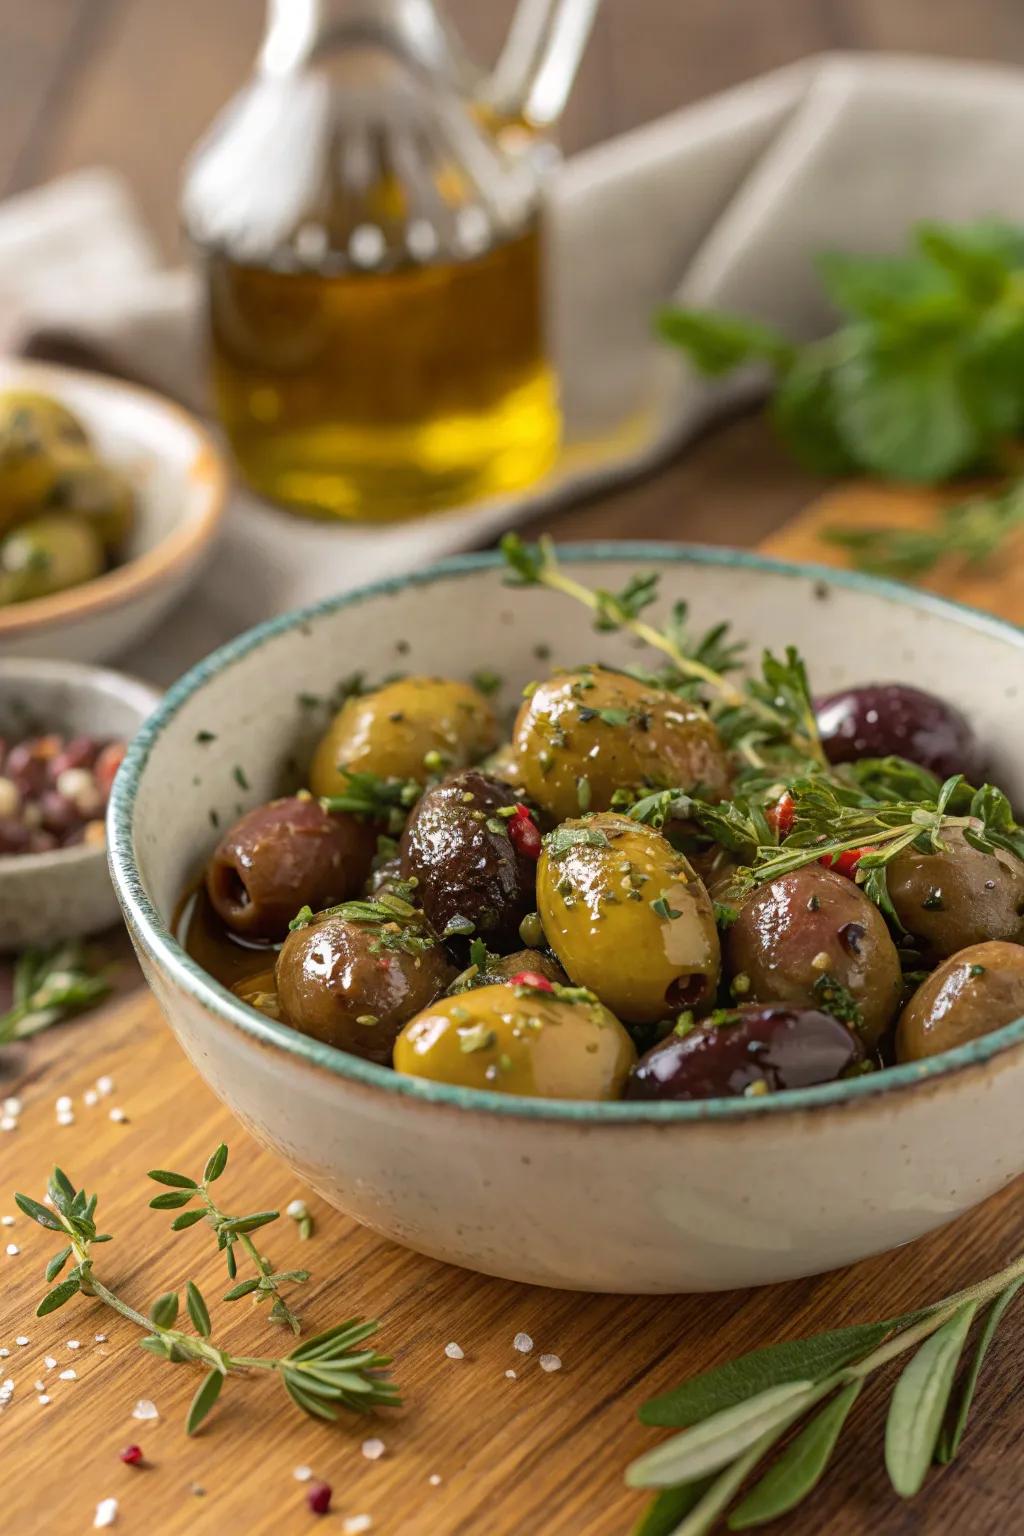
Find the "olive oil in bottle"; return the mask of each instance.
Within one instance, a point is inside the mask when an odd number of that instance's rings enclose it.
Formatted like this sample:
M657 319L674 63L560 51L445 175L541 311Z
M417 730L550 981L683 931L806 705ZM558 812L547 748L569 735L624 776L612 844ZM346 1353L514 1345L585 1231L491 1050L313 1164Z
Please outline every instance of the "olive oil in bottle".
M243 478L259 493L317 516L378 520L414 515L519 489L542 477L558 449L560 419L553 371L544 346L540 222L536 213L523 232L493 243L477 255L422 264L409 260L385 270L290 270L243 263L217 251L206 255L211 365L215 403Z

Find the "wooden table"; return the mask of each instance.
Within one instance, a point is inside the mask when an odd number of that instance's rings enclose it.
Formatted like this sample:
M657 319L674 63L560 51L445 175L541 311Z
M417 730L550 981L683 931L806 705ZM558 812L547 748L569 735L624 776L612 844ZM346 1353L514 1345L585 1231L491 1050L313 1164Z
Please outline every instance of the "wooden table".
M271 1380L232 1381L200 1436L186 1440L181 1424L196 1378L139 1352L131 1326L81 1299L44 1321L31 1316L52 1242L20 1216L0 1237L21 1251L0 1258L0 1373L17 1381L12 1404L1 1411L4 1536L89 1529L99 1499L120 1499L119 1528L152 1536L302 1532L311 1524L293 1468L306 1463L335 1488L329 1531L364 1512L389 1536L620 1536L642 1505L620 1482L625 1463L654 1438L635 1421L636 1405L685 1376L754 1345L857 1319L891 1315L994 1270L1024 1244L1024 1217L1018 1184L946 1232L843 1273L753 1293L631 1300L550 1293L470 1276L390 1246L315 1203L316 1235L305 1244L286 1220L265 1243L279 1265L313 1268L301 1305L311 1328L357 1311L379 1316L407 1405L383 1421L325 1427L300 1419ZM290 1174L244 1135L189 1069L127 960L117 1001L0 1059L0 1096L17 1093L25 1103L17 1131L0 1135L0 1215L13 1213L12 1188L40 1195L54 1159L101 1196L101 1217L118 1240L102 1251L103 1273L140 1306L192 1275L213 1300L225 1283L205 1228L171 1236L167 1216L147 1211L146 1168L168 1162L196 1172L221 1137L233 1148L221 1189L233 1208L283 1204L302 1192ZM168 255L176 248L174 188L183 153L247 70L263 10L257 0L0 0L0 195L97 160L122 167ZM784 8L753 0L607 0L564 130L570 150L755 72L824 47L890 47L1024 59L1024 14L1013 0L976 0L970 8L925 0L788 0ZM905 1506L889 1491L881 1461L882 1398L868 1392L823 1487L787 1529L835 1535L1013 1531L1021 1527L1022 1336L1008 1328L989 1359L962 1459ZM823 488L792 468L756 415L710 432L674 465L638 484L559 514L545 525L560 537L649 536L754 544L767 539ZM217 1334L231 1347L272 1348L276 1331L245 1302L215 1309ZM449 9L481 52L493 51L509 5L453 0ZM1021 583L1000 576L971 595L1022 618ZM804 526L769 541L802 554L817 546ZM86 1108L81 1095L104 1073L116 1081L112 1096ZM116 1453L131 1440L142 1444L149 1468L123 1467ZM65 1092L74 1098L75 1124L57 1127L54 1103ZM157 1402L160 1419L139 1423L130 1413L139 1397ZM373 1462L359 1452L366 1436L381 1436L387 1451ZM543 1351L559 1354L564 1368L546 1375L536 1362ZM519 1330L536 1340L528 1358L511 1348ZM447 1341L461 1345L465 1359L445 1358Z

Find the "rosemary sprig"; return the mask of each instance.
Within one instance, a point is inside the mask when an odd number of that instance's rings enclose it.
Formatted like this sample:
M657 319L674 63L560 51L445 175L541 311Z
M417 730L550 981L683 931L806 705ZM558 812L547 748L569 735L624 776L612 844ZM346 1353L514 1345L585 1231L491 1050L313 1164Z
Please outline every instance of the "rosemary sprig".
M628 1485L661 1490L635 1531L671 1531L673 1536L699 1536L713 1529L726 1510L730 1530L743 1530L789 1513L811 1493L822 1477L848 1416L869 1376L894 1360L915 1350L892 1392L886 1427L885 1462L892 1486L905 1499L915 1496L933 1460L948 1461L959 1447L982 1361L1001 1318L1024 1281L1023 1255L998 1273L922 1310L877 1323L860 1325L759 1349L701 1375L640 1408L642 1422L684 1431L634 1461L625 1473ZM819 1410L737 1505L732 1504L743 1483L780 1440L815 1408ZM990 1305L962 1391L954 1391L958 1364L976 1316Z
M47 949L35 949L24 952L15 964L12 1007L0 1017L0 1045L27 1038L92 1007L110 993L111 984L107 974L91 966L83 945L77 942L65 942Z
M707 706L723 739L751 765L760 768L765 764L764 748L781 747L805 761L827 765L818 734L804 664L791 646L781 660L766 651L762 660L762 676L738 685L727 675L738 665L738 647L727 642L725 626L719 625L692 644L685 633L686 606L678 604L671 623L661 630L639 616L657 598L657 575L634 575L619 593L589 588L570 576L560 567L552 540L544 536L534 545L525 544L515 533L507 533L501 541L501 551L511 571L511 585L539 585L573 598L592 611L598 631L625 630L667 657L675 674L660 680L686 693Z
M73 1265L40 1302L36 1316L45 1316L67 1304L77 1293L97 1299L143 1330L141 1346L164 1361L202 1366L207 1371L193 1399L186 1422L187 1433L194 1433L216 1402L226 1376L260 1370L277 1375L292 1401L305 1413L320 1418L334 1420L340 1407L359 1412L400 1403L397 1389L385 1373L391 1359L364 1345L379 1327L378 1322L351 1319L297 1345L287 1356L267 1357L231 1354L213 1341L209 1310L199 1288L190 1280L186 1285L186 1308L195 1332L176 1327L180 1304L177 1290L164 1293L153 1302L148 1317L117 1295L95 1274L94 1245L111 1241L111 1236L97 1231L95 1220L97 1197L76 1189L64 1172L55 1167L48 1188L50 1207L21 1193L14 1195L20 1211L40 1226L58 1234L65 1244L46 1266L46 1281L51 1282L64 1272L70 1259Z
M197 1181L184 1174L167 1170L150 1170L147 1177L161 1185L170 1186L169 1192L153 1197L149 1206L154 1209L181 1209L197 1199L201 1204L175 1217L171 1230L181 1231L205 1219L216 1235L219 1250L225 1253L228 1275L232 1280L237 1278L236 1246L241 1247L257 1273L233 1286L221 1299L230 1302L251 1294L257 1302L273 1297L270 1315L273 1320L288 1325L297 1336L301 1331L301 1319L288 1304L281 1290L282 1284L306 1282L311 1273L304 1269L275 1272L271 1261L259 1251L250 1234L279 1218L278 1211L260 1211L241 1216L231 1216L222 1211L211 1196L209 1186L223 1174L228 1158L228 1147L222 1142L206 1163L202 1179Z
M953 557L969 567L979 567L997 553L1012 533L1024 526L1024 480L1015 480L998 493L977 495L941 509L933 528L919 529L880 526L860 527L834 526L823 530L822 539L847 551L857 569L914 582L929 573L944 557Z

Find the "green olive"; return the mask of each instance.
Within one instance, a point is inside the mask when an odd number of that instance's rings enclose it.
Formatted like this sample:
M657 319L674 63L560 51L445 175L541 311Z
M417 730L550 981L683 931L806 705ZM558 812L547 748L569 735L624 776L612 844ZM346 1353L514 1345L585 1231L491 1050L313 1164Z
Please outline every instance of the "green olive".
M944 1052L985 1035L1024 1016L1024 946L1002 941L992 941L969 946L946 960L919 986L902 1012L897 1027L897 1054L899 1061L915 1061Z
M966 947L989 940L1024 941L1024 863L1013 852L997 848L990 854L971 847L960 828L950 828L942 833L943 851L931 853L909 848L894 857L887 871L887 886L899 920L932 959L947 957Z
M109 556L122 552L134 525L135 501L132 487L123 472L90 457L61 466L47 504L55 509L78 515L95 530Z
M317 796L340 794L347 784L346 771L369 772L385 778L414 779L421 783L439 772L468 766L494 747L498 729L490 703L474 686L459 681L426 677L412 677L388 684L371 693L346 700L316 748L310 772L310 787Z
M713 724L702 710L668 692L597 666L557 675L535 687L521 707L514 727L512 748L526 793L557 820L590 811L608 810L616 790L667 787L691 789L700 784L706 797L721 799L730 787L727 753Z
M538 910L548 942L572 981L593 991L619 1017L631 1023L653 1022L684 1010L705 1008L713 1000L720 969L720 949L711 899L686 859L659 832L623 816L607 812L560 825L545 841L538 868Z
M0 392L0 530L42 508L48 503L63 466L89 454L88 440L82 426L68 409L55 400L31 391Z
M441 999L404 1026L394 1046L394 1067L402 1074L525 1097L585 1100L619 1099L637 1055L629 1036L611 1012L595 1000L568 1000L541 990L497 984Z
M15 602L43 597L81 584L99 575L104 569L104 553L99 537L87 523L69 514L45 514L22 523L0 540L0 573L10 579Z

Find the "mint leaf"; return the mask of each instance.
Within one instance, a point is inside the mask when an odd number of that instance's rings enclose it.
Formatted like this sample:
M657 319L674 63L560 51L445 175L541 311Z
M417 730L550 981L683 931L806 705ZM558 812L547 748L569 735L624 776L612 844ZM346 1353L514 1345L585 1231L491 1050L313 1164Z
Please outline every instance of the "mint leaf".
M732 314L676 308L662 310L656 320L658 332L665 339L687 352L693 364L700 372L713 376L725 374L744 363L756 360L768 361L780 370L786 368L795 356L795 349L781 334L755 320Z
M916 257L868 256L828 251L817 256L815 264L828 296L838 309L856 317L879 319L891 317L910 301L930 298L950 292L948 279L931 264Z
M833 380L839 435L862 467L893 479L930 483L947 479L978 461L985 441L969 410L955 354L950 346L939 344L917 348L893 346L872 338L836 369Z
M821 348L807 347L796 359L780 381L770 410L774 424L797 459L811 471L828 475L841 475L857 470L857 461L844 442L839 430L831 359Z

